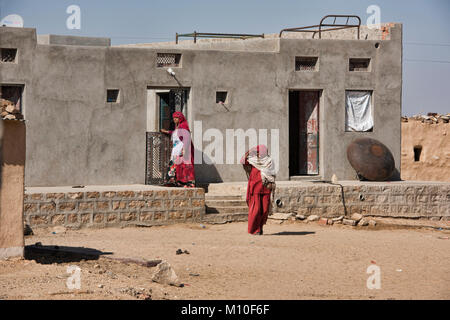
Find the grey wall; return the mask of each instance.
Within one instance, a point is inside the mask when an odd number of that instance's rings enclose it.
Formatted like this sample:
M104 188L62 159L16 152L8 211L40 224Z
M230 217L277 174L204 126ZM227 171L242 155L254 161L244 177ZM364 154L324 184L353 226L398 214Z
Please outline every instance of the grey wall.
M35 29L0 28L0 46L19 48L19 62L16 66L0 64L0 83L25 83L25 117L27 121L27 149L26 186L36 186L125 184L145 183L145 146L147 87L176 87L180 84L191 89L190 125L193 129L193 120L202 122L203 132L209 128L217 128L225 134L226 128L280 129L280 171L277 179L289 180L288 93L290 89L322 89L320 112L320 176L328 180L334 172L341 179L354 179L355 175L346 158L346 146L355 138L365 136L375 138L386 144L393 153L398 170L400 163L400 142L402 33L401 25L397 24L391 30L391 41L363 40L259 39L245 51L241 44L238 50L178 49L175 44L172 49L59 45L37 45ZM369 133L345 133L345 89L373 89L374 131ZM200 165L195 167L197 180L201 182L242 181L246 178L240 165ZM174 68L179 84L162 68L156 68L156 52L182 52L182 68ZM319 55L319 72L294 72L295 55ZM372 57L372 71L365 73L348 73L348 57ZM228 111L214 102L217 90L228 90L231 101ZM120 104L105 103L107 88L120 89ZM259 49L267 40L272 51ZM381 44L377 50L374 45L377 41Z

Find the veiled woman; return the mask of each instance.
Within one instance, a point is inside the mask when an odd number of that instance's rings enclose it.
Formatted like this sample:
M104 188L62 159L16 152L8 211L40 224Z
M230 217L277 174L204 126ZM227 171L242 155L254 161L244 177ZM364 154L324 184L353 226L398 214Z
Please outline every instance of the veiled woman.
M181 187L195 187L194 155L194 149L188 123L182 112L173 112L173 120L175 124L175 130L169 131L161 128L161 132L171 135L172 143L173 144L168 172L168 184L171 185Z
M271 209L271 195L275 190L275 176L276 178L275 168L271 158L265 145L259 145L247 151L241 160L248 177L248 182L246 200L249 208L248 221L248 233L252 234L263 235L263 226L266 222Z

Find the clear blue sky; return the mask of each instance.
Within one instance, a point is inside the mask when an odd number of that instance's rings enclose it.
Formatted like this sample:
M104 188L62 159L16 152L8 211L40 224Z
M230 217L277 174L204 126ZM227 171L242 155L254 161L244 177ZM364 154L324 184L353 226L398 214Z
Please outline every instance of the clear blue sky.
M30 0L0 0L0 19L9 14L18 14L23 17L25 27L37 28L37 34L59 34L110 37L113 44L137 43L174 40L175 33L185 33L194 31L207 32L242 33L276 33L286 27L296 27L317 24L322 16L329 14L355 14L360 16L364 25L370 15L366 13L368 5L378 5L381 10L381 22L402 22L404 27L403 76L403 115L410 115L429 112L450 113L450 100L447 94L450 88L450 0L307 0L171 0ZM81 30L67 30L66 21L69 16L66 12L66 8L73 3L81 8Z

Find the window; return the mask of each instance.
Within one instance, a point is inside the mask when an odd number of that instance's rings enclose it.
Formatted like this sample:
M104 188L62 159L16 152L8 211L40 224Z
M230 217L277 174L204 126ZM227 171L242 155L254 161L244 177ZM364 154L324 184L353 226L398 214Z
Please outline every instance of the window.
M9 112L14 113L21 113L22 111L22 101L23 85L1 85L0 88L0 97L1 107L5 107L9 105L13 107L13 110L9 110Z
M349 61L349 71L370 71L370 63L371 59L369 58L350 58Z
M422 149L422 146L418 145L420 146L414 146L414 160L415 162L419 162L420 160L421 153Z
M1 48L0 51L0 62L3 63L16 63L17 49L9 48Z
M117 89L108 89L107 92L107 102L110 103L118 103L119 101L119 90Z
M227 98L228 94L226 91L217 91L216 94L216 103L220 103L227 104L228 102Z
M372 91L353 91L348 90L346 93L346 106L345 127L345 131L362 132L373 131L372 99Z
M296 57L295 64L295 70L298 71L317 71L317 65L318 57Z
M181 58L181 54L167 53L157 53L157 57L156 61L157 67L179 67L180 65Z

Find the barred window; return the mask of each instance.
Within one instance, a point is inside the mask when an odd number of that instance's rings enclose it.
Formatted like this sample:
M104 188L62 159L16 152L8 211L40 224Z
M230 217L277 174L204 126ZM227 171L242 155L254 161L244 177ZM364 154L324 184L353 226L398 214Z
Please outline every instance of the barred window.
M8 48L1 48L0 51L0 58L2 63L14 63L16 62L17 50L18 49Z
M316 71L317 69L317 65L318 57L296 57L295 64L295 70L298 71Z
M181 59L181 54L167 53L157 53L157 59L156 61L157 67L179 67Z

